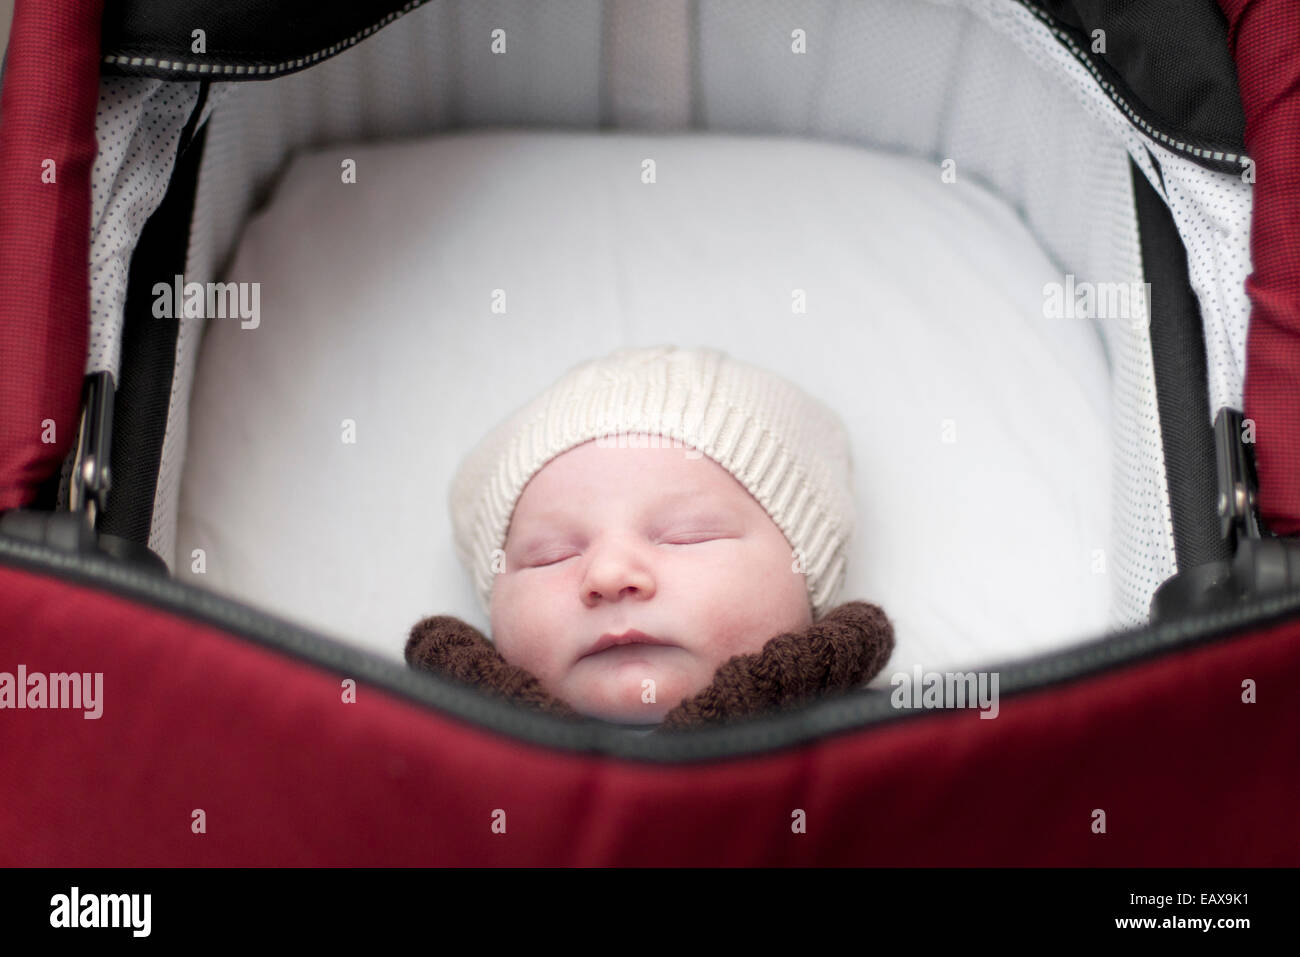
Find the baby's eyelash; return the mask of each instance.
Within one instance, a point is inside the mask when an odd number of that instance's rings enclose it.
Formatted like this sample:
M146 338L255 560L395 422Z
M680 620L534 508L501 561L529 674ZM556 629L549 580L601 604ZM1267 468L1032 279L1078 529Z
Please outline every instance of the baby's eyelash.
M573 555L562 555L555 558L543 561L532 561L525 567L545 567L556 564L577 556Z
M662 544L678 544L682 545L691 544L696 544L728 537L720 533L700 533L686 535L670 536L664 540ZM676 541L673 539L684 539L688 539L685 541Z
M725 531L706 531L693 533L683 533L665 536L659 539L659 544L677 545L684 546L737 537L733 534ZM579 553L570 553L547 559L544 555L537 559L530 560L522 567L533 568L549 567L578 556Z

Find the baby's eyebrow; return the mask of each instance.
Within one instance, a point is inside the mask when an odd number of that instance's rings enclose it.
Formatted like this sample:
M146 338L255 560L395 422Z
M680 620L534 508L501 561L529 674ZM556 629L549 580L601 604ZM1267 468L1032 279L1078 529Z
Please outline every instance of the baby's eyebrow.
M680 501L713 503L718 499L717 494L711 491L702 491L698 489L677 489L660 497L657 504L672 504Z
M677 517L678 507L689 516L698 518L706 515L714 517L729 516L736 514L735 503L716 493L706 492L675 495L662 499L653 511L656 518L660 517L661 510L666 510L672 513L671 517Z

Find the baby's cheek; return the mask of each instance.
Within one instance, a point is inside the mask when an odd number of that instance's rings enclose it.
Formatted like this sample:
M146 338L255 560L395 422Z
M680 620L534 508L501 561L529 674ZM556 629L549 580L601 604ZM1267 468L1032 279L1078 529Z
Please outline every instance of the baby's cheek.
M767 554L764 568L761 606L777 631L805 627L812 622L811 606L808 593L806 575L797 570L794 556L787 551L777 548Z
M759 650L766 639L760 635L767 630L766 616L761 609L756 609L750 596L740 596L724 603L712 602L706 612L704 634L709 635L706 646L700 649L702 657L708 660L714 670L734 655L742 655Z
M759 652L770 639L784 632L799 631L811 624L812 618L804 577L788 568L782 560L775 563L769 560L750 571L745 586L736 590L736 598L722 605L716 605L709 611L711 642L709 657L719 666L733 656Z
M494 585L491 603L491 620L493 641L498 651L511 663L523 665L521 658L532 643L529 639L529 618L522 612L527 603L522 600L512 575L505 574L498 577Z
M531 673L553 694L567 672L569 657L576 652L570 635L572 629L564 615L562 594L558 594L551 581L518 579L506 572L493 590L493 636L501 657Z

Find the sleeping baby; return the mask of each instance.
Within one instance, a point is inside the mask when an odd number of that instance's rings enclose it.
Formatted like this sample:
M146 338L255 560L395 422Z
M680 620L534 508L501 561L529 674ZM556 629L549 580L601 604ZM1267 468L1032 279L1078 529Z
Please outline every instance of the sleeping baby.
M710 348L628 348L574 367L543 393L492 430L462 462L453 480L450 498L456 548L490 620L491 638L451 615L426 618L413 627L405 649L407 662L551 714L678 731L791 706L862 686L882 668L893 648L893 629L880 607L864 602L836 603L853 526L850 453L843 425L833 412L783 379Z

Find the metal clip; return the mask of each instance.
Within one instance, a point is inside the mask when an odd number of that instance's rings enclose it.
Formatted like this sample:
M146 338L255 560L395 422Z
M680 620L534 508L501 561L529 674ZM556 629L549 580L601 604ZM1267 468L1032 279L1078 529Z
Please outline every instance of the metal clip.
M115 384L111 372L101 371L87 376L83 384L82 413L69 491L69 509L74 512L83 512L90 530L94 530L98 514L105 509L111 485L110 463L111 447L111 430L115 390Z
M1214 425L1216 444L1219 497L1218 502L1222 536L1234 544L1238 537L1259 539L1261 534L1256 514L1257 480L1252 450L1242 440L1243 415L1240 411L1224 407L1219 410Z

